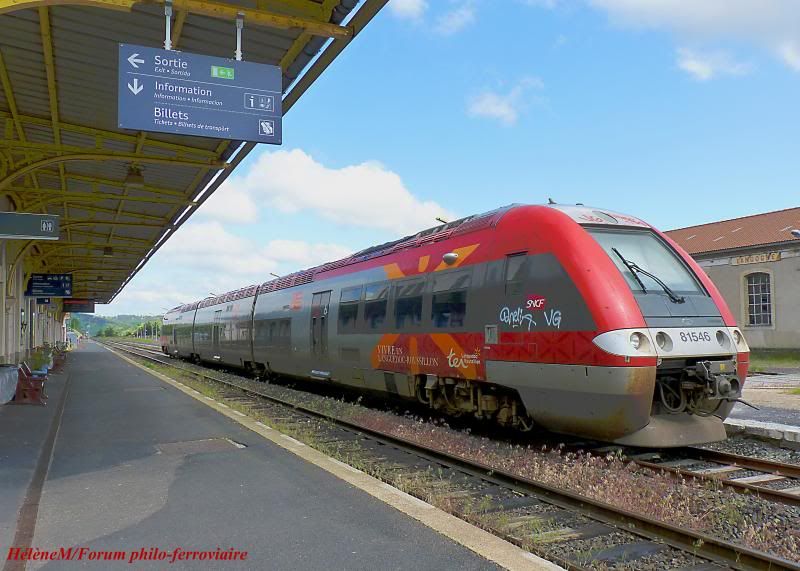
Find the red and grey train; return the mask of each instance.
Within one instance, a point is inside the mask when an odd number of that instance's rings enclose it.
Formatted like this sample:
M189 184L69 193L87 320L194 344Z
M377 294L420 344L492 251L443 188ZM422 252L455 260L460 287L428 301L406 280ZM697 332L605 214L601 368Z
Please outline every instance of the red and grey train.
M161 346L168 355L244 368L260 376L280 375L333 383L415 399L452 415L468 415L527 430L535 425L556 432L637 446L681 446L725 439L723 421L741 395L748 368L749 348L719 292L695 261L663 233L634 217L592 207L557 205L514 205L439 226L402 239L364 250L348 258L173 309L165 315Z

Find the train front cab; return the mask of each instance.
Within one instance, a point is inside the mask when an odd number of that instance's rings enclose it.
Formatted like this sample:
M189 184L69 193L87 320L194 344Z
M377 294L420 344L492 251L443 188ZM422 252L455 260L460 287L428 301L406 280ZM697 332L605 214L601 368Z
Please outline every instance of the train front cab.
M631 217L577 208L555 207L544 213L539 207L532 232L540 250L555 253L568 279L561 278L554 299L573 287L580 293L575 302L564 305L572 311L588 311L592 325L581 324L559 333L541 332L526 338L507 333L504 340L517 345L524 341L535 355L530 359L496 359L487 361L487 379L514 387L534 422L548 429L631 445L652 447L681 446L725 439L723 421L741 394L746 375L749 348L718 291L694 261L656 230ZM550 297L528 295L528 299Z

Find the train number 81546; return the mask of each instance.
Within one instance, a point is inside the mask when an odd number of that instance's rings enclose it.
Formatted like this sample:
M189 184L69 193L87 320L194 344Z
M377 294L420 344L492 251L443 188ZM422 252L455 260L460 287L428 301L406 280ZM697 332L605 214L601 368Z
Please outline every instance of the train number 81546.
M685 332L680 332L680 338L682 342L688 343L711 342L711 336L709 332L703 331L689 331Z

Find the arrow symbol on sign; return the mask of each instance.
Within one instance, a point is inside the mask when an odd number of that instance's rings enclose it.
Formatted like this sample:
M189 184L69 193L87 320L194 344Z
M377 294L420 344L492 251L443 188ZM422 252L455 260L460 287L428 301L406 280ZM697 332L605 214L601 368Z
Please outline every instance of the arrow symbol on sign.
M128 61L133 67L138 69L139 65L137 64L143 64L146 62L142 59L138 59L139 53L135 53L133 54L127 58Z
M139 84L138 79L139 78L134 78L132 86L129 82L127 85L128 89L135 95L137 95L144 89L143 85Z

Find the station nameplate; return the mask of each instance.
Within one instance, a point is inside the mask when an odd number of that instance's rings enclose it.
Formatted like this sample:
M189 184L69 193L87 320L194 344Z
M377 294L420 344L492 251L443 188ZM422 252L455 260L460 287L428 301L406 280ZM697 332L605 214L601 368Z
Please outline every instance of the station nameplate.
M72 274L31 274L25 294L26 296L35 297L47 297L54 298L71 297L72 293Z
M781 261L781 252L769 252L767 253L763 253L734 257L731 261L732 265L738 265L773 262Z
M282 144L282 73L280 67L176 51L171 51L129 44L119 44L118 100L118 123L120 128L275 144Z
M11 212L0 212L0 239L22 239L55 240L59 240L59 218L57 215L35 214Z

